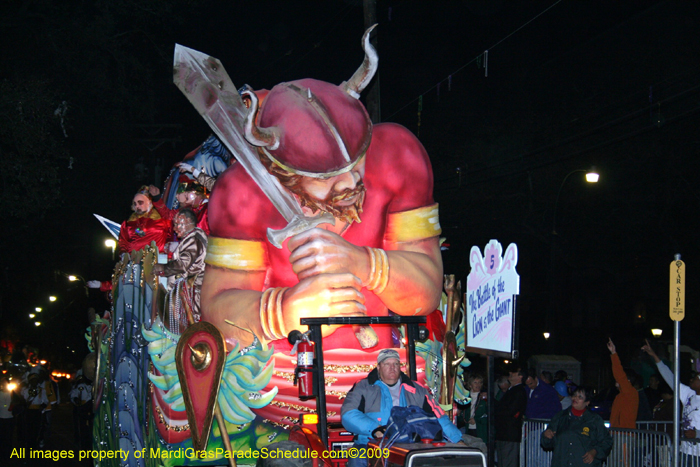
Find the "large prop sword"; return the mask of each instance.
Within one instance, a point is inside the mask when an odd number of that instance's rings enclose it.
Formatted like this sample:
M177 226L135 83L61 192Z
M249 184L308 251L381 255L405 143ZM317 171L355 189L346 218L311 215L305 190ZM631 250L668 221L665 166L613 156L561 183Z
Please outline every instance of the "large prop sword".
M174 56L174 82L203 117L218 137L228 148L288 223L286 227L277 231L268 228L267 234L270 242L279 249L287 238L323 223L335 224L335 219L330 213L322 213L313 217L305 216L293 195L282 187L278 180L268 172L258 158L256 150L244 137L244 123L248 111L233 83L219 60L198 51L176 44Z
M312 217L305 216L294 196L281 185L277 179L267 171L258 157L255 149L245 138L245 119L248 112L236 88L219 60L201 52L176 44L174 56L174 82L203 117L217 136L227 147L288 223L286 227L280 230L266 229L269 242L279 249L287 238L315 227L323 223L335 224L335 219L330 213L321 213ZM373 348L379 342L376 334L369 326L355 326L354 332L362 348Z

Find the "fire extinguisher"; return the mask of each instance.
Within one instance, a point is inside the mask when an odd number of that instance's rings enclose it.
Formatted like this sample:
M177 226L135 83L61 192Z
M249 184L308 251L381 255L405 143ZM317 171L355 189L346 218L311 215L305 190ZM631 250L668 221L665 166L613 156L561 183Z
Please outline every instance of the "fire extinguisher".
M289 341L295 346L292 350L292 355L296 350L297 358L297 364L294 374L294 385L298 385L299 400L307 400L315 397L317 393L316 388L316 382L314 376L315 371L314 364L314 344L309 340L308 335L299 331L292 331L289 336Z

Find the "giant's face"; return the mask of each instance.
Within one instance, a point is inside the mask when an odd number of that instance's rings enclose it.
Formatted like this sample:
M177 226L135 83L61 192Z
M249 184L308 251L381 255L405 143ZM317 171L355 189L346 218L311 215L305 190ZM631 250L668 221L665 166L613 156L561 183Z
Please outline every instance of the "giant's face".
M152 203L150 199L146 196L142 194L138 193L134 197L132 201L132 210L138 215L142 215L148 213L152 207Z
M365 188L363 182L365 170L365 157L361 158L351 171L325 179L308 177L302 177L298 185L289 188L300 198L303 207L309 209L312 213L320 210L331 214L338 219L348 222L359 222L365 195Z

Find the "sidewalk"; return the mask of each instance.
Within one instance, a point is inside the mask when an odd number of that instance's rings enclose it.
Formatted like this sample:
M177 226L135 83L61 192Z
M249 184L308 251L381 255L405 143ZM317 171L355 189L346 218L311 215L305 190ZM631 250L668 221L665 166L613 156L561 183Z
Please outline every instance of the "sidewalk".
M35 467L89 467L93 465L92 462L85 460L78 462L79 448L75 443L73 436L74 431L72 414L73 408L70 403L63 403L54 409L50 438L45 447L41 450L45 455L47 451L51 451L50 455L58 457L62 451L68 456L73 455L74 459L66 458L54 460L51 458L42 459L30 458L29 449L25 450L26 458L22 459L15 457L8 459L0 459L0 465L10 467L20 467L24 466ZM14 446L17 446L15 433L15 441ZM33 457L37 457L35 452Z

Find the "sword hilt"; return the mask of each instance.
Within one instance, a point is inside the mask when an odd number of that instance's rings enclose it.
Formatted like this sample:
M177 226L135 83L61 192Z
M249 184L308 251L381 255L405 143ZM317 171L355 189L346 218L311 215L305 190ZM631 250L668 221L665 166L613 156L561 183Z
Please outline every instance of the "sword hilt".
M280 250L284 241L293 236L311 229L325 222L335 226L335 219L330 213L321 213L313 217L302 217L295 215L286 227L278 230L274 230L270 228L267 229L267 234L269 242Z

